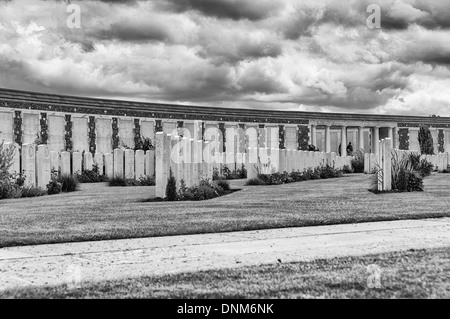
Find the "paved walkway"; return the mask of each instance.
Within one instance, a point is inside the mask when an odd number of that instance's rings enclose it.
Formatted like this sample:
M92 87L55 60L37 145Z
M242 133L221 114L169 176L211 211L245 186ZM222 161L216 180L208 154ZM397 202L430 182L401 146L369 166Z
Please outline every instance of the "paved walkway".
M82 281L100 280L145 275L159 275L180 272L187 272L228 267L236 267L268 263L303 261L324 258L377 253L402 250L450 246L450 217L441 219L413 220L327 226L279 229L255 231L152 238L46 245L6 248L0 249L0 290L18 286L37 285L50 285Z

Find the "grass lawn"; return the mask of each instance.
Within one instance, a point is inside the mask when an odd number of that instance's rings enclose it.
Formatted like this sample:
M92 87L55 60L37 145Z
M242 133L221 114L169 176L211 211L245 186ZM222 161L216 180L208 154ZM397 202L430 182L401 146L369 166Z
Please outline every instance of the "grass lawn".
M408 251L358 257L349 257L307 262L257 266L223 270L181 274L158 277L149 277L81 284L77 289L66 285L43 288L23 288L0 292L0 298L450 298L450 247L440 249Z
M156 187L107 187L103 184L83 184L80 192L24 199L0 200L0 247L37 244L174 235L303 226L366 222L371 221L426 218L450 216L450 174L435 174L425 179L425 192L409 193L374 194L368 191L371 176L359 174L334 179L309 181L276 186L244 186L244 181L232 181L231 186L242 190L216 199L200 202L148 202L149 198L154 197Z

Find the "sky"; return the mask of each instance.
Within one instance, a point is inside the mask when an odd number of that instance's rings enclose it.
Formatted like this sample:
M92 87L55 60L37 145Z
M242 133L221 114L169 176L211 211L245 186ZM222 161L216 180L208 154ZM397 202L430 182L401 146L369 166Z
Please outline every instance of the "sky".
M444 0L256 0L227 0L63 1L14 0L0 2L0 87L63 94L166 103L241 108L326 112L450 116L450 0ZM376 3L381 10L381 28L368 28L367 19L371 14L366 7ZM80 28L69 28L68 20L73 21L73 11L66 12L70 4L80 5Z

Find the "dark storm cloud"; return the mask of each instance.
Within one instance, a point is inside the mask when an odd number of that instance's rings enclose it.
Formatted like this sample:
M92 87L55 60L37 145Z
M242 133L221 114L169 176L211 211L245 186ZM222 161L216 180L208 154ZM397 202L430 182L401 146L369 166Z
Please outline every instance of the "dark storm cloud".
M182 1L176 0L167 0L170 8L178 12L193 10L199 11L205 15L236 20L244 19L255 20L261 20L278 11L282 5L281 1L261 0L256 1L252 0L194 0L186 0Z
M73 1L81 6L81 29L69 29L66 25L66 1L45 1L40 11L32 10L31 0L0 2L0 73L0 86L85 95L128 98L240 107L295 108L302 104L312 110L366 111L414 113L431 110L450 109L450 35L450 1L402 0L346 0L342 1L320 0L299 1L295 0L225 0ZM382 10L381 30L371 30L366 26L367 5L378 2Z
M170 37L169 31L162 25L148 21L122 20L111 24L107 29L97 30L87 34L97 39L107 40L116 39L126 41L167 41Z

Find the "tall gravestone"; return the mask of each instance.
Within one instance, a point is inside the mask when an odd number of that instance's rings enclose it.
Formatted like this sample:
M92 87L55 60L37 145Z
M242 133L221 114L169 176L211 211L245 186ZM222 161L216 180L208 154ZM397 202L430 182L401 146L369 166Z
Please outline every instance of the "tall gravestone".
M93 169L93 160L92 153L88 152L85 152L84 155L84 170L89 170L89 171Z
M94 158L94 164L97 165L99 172L102 175L104 175L104 157L102 153L96 152Z
M105 169L105 175L109 178L113 178L114 176L114 155L111 153L107 153L104 155Z
M36 157L37 186L40 188L45 190L47 185L51 179L51 170L50 153L48 145L39 145Z
M78 152L73 152L72 157L72 172L74 175L77 174L81 174L82 172L82 153Z
M148 176L154 176L155 172L155 151L153 150L147 150L145 154L145 174Z
M128 149L126 149L125 152L125 179L135 179L135 157L134 150Z
M25 178L24 186L29 187L36 187L36 152L35 148L36 148L35 144L27 144L27 143L22 145L22 168Z
M167 180L169 176L168 168L167 163L167 157L170 156L167 149L169 148L167 136L165 132L157 132L155 138L155 169L156 191L156 198L166 198L165 193L167 184Z
M120 178L124 178L124 153L122 149L115 149L114 152L114 177Z
M61 152L61 176L70 176L71 174L71 153L66 151L62 151L64 152Z
M143 150L137 150L135 153L135 169L136 179L138 179L145 176L145 154Z

